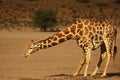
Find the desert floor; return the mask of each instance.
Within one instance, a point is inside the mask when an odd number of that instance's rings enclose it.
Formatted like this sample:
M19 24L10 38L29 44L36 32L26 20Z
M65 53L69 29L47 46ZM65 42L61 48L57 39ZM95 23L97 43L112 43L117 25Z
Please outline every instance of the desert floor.
M103 63L100 68L98 73L100 73L95 77L90 77L89 74L87 78L83 78L82 76L84 71L84 67L82 70L79 76L73 77L72 75L76 70L79 64L81 58L82 52L83 54L82 49L77 46L76 41L73 40L67 41L61 44L47 49L41 50L40 51L33 54L27 58L23 57L24 52L27 45L30 41L32 39L34 39L36 41L44 39L51 35L55 34L56 33L48 32L21 32L16 31L12 32L6 31L0 31L0 80L120 80L120 38L120 33L118 33L117 39L118 53L117 53L115 61L111 60L109 65L107 77L103 78L101 78L100 79L99 74L101 74L104 68L105 62L105 60ZM99 49L96 50L92 52L92 57L91 64L89 69L88 74L92 73L98 61L100 52Z

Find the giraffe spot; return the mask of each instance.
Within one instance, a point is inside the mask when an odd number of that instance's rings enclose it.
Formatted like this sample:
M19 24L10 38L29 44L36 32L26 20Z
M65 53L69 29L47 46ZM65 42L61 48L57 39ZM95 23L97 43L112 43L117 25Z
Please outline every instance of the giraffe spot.
M65 41L64 37L63 39L62 37L60 40L59 38L59 43L61 43Z
M103 23L102 26L105 27L105 23Z
M77 27L78 29L82 29L83 28L83 24L81 23L82 24L78 24Z
M99 34L102 35L103 33L104 32L100 31Z
M82 37L83 34L83 31L82 29L79 33Z
M52 45L48 45L48 47L52 47Z
M95 24L94 23L92 20L90 23L91 26Z
M97 31L97 34L99 34L99 31Z
M87 20L83 23L86 25L90 24L89 23L89 21Z
M47 48L47 46L45 45L43 45L43 49Z
M69 32L68 28L67 27L64 31L63 29L64 34L68 34Z
M76 21L79 23L83 22L79 19Z
M60 38L60 37L65 36L61 33L57 33L56 36Z
M97 22L96 24L95 22L95 26L98 26Z
M88 43L87 43L83 45L85 46L83 47L88 47Z
M91 30L92 28L92 27L88 25L88 29Z
M46 40L41 41L44 43L42 44L46 44L47 43Z
M81 29L77 29L77 33L79 33Z
M72 34L70 34L66 36L67 41L68 40L72 38Z
M97 31L97 34L102 35L102 31Z
M96 23L100 22L98 20L94 20L95 24Z
M80 44L81 43L86 43L87 40L86 37L82 37L81 40Z
M94 38L94 36L92 36L91 39L92 41Z
M99 36L99 39L100 41L103 40L101 36Z
M97 34L94 36L95 40L98 40L98 35Z
M56 42L52 42L51 45L54 46L58 44Z
M100 30L102 30L102 27L100 25Z
M81 37L78 35L75 36L78 41Z
M106 35L106 38L112 38L113 37L112 33L110 33Z
M57 39L57 37L55 37L54 36L53 41L56 41Z
M85 35L87 35L89 32L87 27L85 27L84 34Z
M39 48L42 49L42 45L40 45Z
M75 25L70 28L70 29L73 34L75 34L76 26Z
M48 43L52 42L50 41L52 40L48 39Z
M50 37L47 38L49 39L53 39L54 36L50 36Z
M94 26L92 30L94 34L95 32L96 34L96 28Z
M93 33L91 31L88 36L90 39L93 35Z

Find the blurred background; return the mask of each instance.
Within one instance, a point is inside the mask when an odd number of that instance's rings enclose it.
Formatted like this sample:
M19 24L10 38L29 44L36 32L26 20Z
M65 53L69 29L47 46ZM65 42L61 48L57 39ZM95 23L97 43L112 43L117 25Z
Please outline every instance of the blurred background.
M70 24L75 20L78 18L85 18L104 19L108 19L113 22L118 27L120 27L120 0L0 0L0 29L3 30L19 30L23 31L30 30L49 31L58 31L65 26Z

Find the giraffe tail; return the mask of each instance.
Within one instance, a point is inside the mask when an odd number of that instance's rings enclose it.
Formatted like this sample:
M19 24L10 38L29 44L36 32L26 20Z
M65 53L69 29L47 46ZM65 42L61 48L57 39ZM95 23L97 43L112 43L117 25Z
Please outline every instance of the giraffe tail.
M115 59L117 52L117 46L114 46L113 58L114 62L115 60Z
M117 49L116 42L117 30L118 29L114 29L115 31L115 37L114 46L113 59L115 62L115 57L117 53Z

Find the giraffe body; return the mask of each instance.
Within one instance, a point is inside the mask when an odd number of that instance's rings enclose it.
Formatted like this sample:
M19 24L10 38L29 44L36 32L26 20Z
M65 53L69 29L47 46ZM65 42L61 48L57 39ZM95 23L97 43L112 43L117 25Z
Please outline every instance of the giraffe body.
M84 75L85 78L87 75L87 73L91 58L91 51L97 49L99 47L101 47L102 50L105 50L103 51L101 51L101 56L99 61L94 71L91 76L97 75L96 74L98 69L101 63L107 55L107 60L105 68L103 73L102 76L106 76L106 73L110 58L110 56L113 56L115 41L116 35L115 30L113 26L109 21L105 20L106 21L101 21L85 19L78 19L76 23L73 24L69 27L68 27L61 31L46 39L39 41L35 43L32 40L31 47L30 45L25 54L25 56L31 55L30 54L35 52L39 50L40 49L46 49L46 48L54 46L64 42L65 41L72 39L77 41L78 46L79 46L83 49L84 53L82 58L82 62L81 60L80 65L77 70L75 74L73 75L78 75L84 64L86 64ZM103 46L106 49L102 49ZM104 57L102 56L105 55Z

